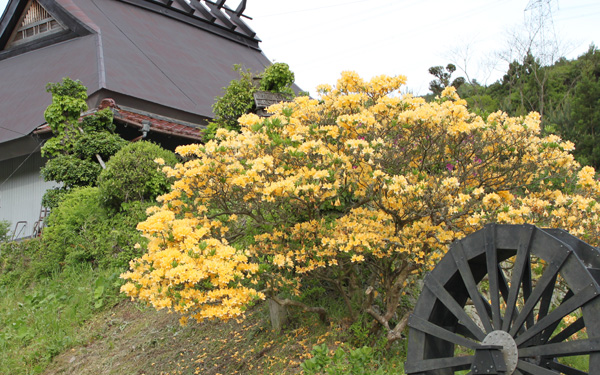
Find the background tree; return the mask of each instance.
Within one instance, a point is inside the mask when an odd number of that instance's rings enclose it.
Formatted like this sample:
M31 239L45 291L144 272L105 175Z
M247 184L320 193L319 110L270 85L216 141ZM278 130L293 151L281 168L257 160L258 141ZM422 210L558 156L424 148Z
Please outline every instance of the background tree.
M600 57L600 52L593 44L587 52L577 62L579 74L571 96L570 105L565 109L570 115L570 121L564 122L558 131L565 134L566 138L571 140L577 145L575 154L582 163L592 165L597 168L600 168Z
M311 304L310 293L316 283L346 306L350 321L368 318L373 322L372 333L383 332L389 343L400 338L410 310L403 302L421 275L442 257L449 243L479 229L487 222L526 223L565 228L593 245L599 242L600 184L592 167L581 168L571 156L572 144L553 135L541 138L539 114L513 118L497 111L485 119L469 112L453 88L447 88L432 103L410 96L387 95L398 90L406 78L381 76L365 81L353 72L344 72L336 87L321 86L319 100L302 97L270 107L274 115L265 119L252 114L241 117L241 133L220 129L215 140L203 145L181 146L176 152L193 159L165 171L176 180L172 191L162 196L150 217L138 226L149 240L147 254L131 263L131 270L121 276L128 281L121 289L130 296L149 302L157 308L169 308L196 319L240 317L245 304L267 295L284 305L292 305L324 315L327 310Z
M42 155L50 159L41 170L43 178L47 181L54 181L62 183L62 188L50 190L44 195L43 205L51 208L56 207L61 196L71 188L81 186L95 186L97 178L104 165L104 161L124 146L127 142L114 133L113 115L110 109L101 110L80 120L81 114L88 109L86 102L87 96L85 87L79 81L75 81L65 77L61 83L48 83L46 90L52 94L52 102L45 112L45 118L54 136L47 141L41 149Z
M555 133L575 144L574 155L578 161L596 168L600 167L600 157L596 149L598 142L598 104L600 97L598 93L600 51L592 44L586 53L573 60L561 58L551 65L541 67L534 56L529 56L524 63L515 61L510 64L509 69L502 79L488 86L481 86L474 82L469 82L462 85L459 91L476 113L487 115L498 110L502 110L513 116L525 115L529 111L541 111L539 86L532 74L535 69L543 70L546 77L543 101L542 127L546 133Z
M288 98L294 97L294 93L291 87L294 81L294 74L286 63L275 63L264 69L262 73L255 76L248 70L244 70L240 65L235 65L233 69L239 73L240 77L239 79L231 81L228 87L224 88L224 95L217 98L213 106L214 120L210 122L207 128L204 132L204 139L208 141L214 138L217 130L221 128L239 131L240 127L238 120L242 115L256 110L253 94L258 90L279 93ZM260 80L260 84L256 84L255 79Z
M442 66L438 66L430 67L428 71L437 79L431 81L429 87L430 91L436 96L440 95L445 88L452 86L458 89L461 85L465 83L464 77L458 77L451 81L451 76L456 70L456 65L449 63L445 68Z

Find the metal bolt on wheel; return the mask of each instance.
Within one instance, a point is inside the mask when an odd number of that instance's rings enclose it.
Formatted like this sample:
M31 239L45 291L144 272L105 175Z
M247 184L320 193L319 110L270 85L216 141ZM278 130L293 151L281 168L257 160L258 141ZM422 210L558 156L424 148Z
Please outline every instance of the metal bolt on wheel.
M600 292L600 251L562 230L542 229L529 225L496 225L492 224L452 244L448 253L425 279L423 289L409 322L409 340L405 372L409 374L430 375L476 374L533 375L571 375L600 374L600 299L596 298Z

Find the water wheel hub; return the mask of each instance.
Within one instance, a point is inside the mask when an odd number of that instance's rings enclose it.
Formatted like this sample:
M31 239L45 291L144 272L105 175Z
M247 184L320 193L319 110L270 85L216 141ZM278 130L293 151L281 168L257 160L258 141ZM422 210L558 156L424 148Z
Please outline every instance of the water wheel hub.
M518 348L513 338L508 332L500 330L495 330L488 334L481 343L481 349L476 349L475 360L470 370L475 374L504 374L509 375L513 374L517 366L518 358Z

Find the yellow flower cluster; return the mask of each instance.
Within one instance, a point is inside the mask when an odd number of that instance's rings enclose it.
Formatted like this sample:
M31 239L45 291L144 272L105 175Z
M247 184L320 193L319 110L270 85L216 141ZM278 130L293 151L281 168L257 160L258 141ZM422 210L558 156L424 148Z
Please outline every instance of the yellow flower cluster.
M150 240L147 254L132 263L123 289L128 295L202 319L235 317L243 313L243 305L262 295L249 288L259 267L252 261L267 261L266 286L275 289L286 287L297 293L303 277L338 278L336 285L353 285L355 278L369 276L367 281L385 297L407 284L412 276L435 265L452 241L481 228L486 222L523 223L562 227L597 245L598 240L600 183L593 168L578 166L570 153L574 146L555 136L540 137L539 115L534 113L520 119L498 112L484 119L470 112L452 87L430 104L419 98L396 94L406 78L379 76L365 82L354 72L344 72L336 86L320 86L320 100L304 97L271 106L269 119L250 114L240 117L241 133L219 130L215 142L180 147L177 151L189 161L164 171L175 180L172 191L159 199L160 204L139 227Z
M253 300L265 297L242 283L258 270L258 265L249 262L247 254L230 246L223 237L224 229L222 222L209 219L205 216L201 216L204 210L198 209L199 215L180 214L190 207L183 203L173 206L172 200L160 207L150 210L151 216L137 226L149 240L147 253L130 263L131 270L121 275L127 281L120 290L129 296L146 302L158 309L167 308L198 320L218 318L224 320L242 316L244 307ZM170 196L180 196L171 192ZM163 196L162 201L168 200Z

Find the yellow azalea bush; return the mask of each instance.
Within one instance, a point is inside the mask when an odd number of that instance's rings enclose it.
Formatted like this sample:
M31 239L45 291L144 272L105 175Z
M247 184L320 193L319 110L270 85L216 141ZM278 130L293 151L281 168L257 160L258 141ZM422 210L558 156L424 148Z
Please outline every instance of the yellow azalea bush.
M398 338L406 323L400 308L402 295L423 272L433 267L443 255L449 243L479 229L487 222L526 223L565 228L596 246L598 240L600 183L591 167L580 168L570 153L575 146L555 136L541 137L539 115L535 113L519 119L497 112L484 119L470 112L451 86L432 102L397 92L406 78L381 76L365 81L353 72L344 72L336 86L319 86L320 99L302 97L270 107L271 117L264 119L252 114L240 117L241 133L220 129L215 140L203 145L182 146L176 151L189 161L164 171L175 180L170 193L162 196L148 220L138 226L150 240L148 254L132 263L123 292L159 307L168 307L199 319L236 317L243 313L242 306L253 299L277 295L302 296L304 280L317 280L340 292L353 319L365 311L381 324L391 340Z

